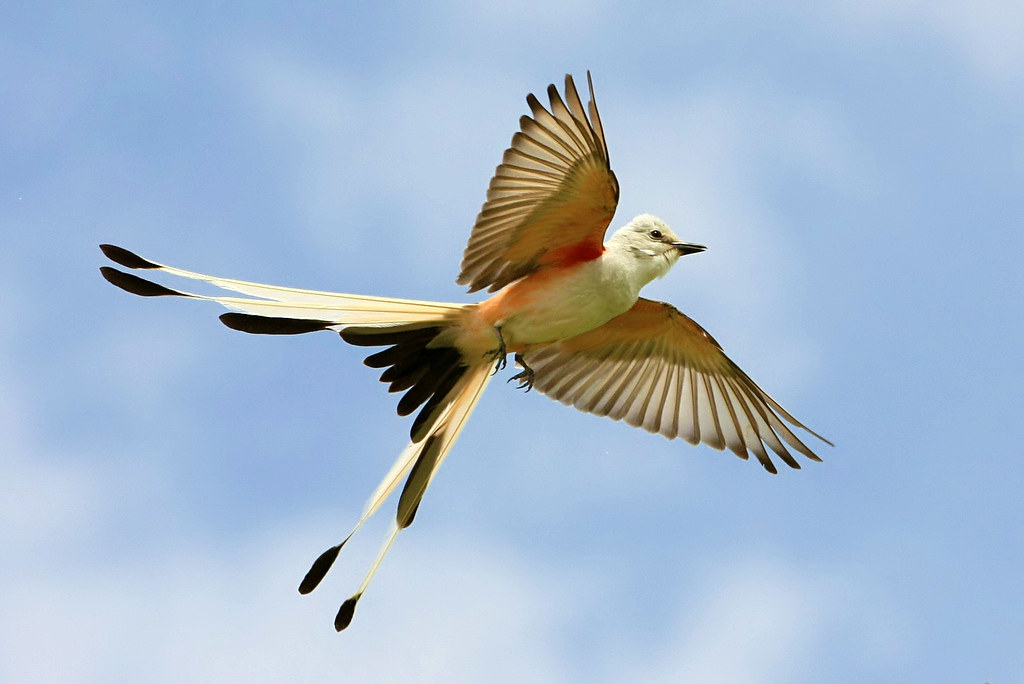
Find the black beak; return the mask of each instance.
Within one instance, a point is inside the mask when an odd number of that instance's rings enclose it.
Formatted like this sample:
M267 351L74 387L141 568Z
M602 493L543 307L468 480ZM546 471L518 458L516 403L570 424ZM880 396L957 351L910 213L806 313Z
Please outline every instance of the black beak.
M705 251L707 249L705 246L691 243L677 242L673 242L672 244L683 256L697 253Z

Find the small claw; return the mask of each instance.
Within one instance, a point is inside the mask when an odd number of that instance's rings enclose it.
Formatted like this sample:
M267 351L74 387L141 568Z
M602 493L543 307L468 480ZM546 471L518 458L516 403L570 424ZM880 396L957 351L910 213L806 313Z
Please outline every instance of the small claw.
M516 389L524 389L528 393L532 388L534 383L535 373L533 369L528 366L520 353L515 353L515 361L524 369L510 378L507 382L520 381Z

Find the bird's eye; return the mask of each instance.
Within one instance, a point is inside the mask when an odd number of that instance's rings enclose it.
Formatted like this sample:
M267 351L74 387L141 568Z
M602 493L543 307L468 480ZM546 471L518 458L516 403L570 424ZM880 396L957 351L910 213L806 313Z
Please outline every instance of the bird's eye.
M662 233L658 230L656 229L649 232L650 236L655 239L659 239L662 237Z

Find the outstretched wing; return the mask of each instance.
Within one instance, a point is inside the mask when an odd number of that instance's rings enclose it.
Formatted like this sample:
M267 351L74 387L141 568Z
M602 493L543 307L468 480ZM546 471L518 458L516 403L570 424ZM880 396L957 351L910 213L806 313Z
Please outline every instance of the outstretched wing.
M672 438L681 437L694 444L701 442L720 450L726 447L746 460L751 451L769 472L777 472L765 447L769 448L793 469L800 467L785 445L814 460L820 460L785 424L801 428L827 443L832 444L800 423L748 377L723 351L717 342L694 321L669 304L640 298L630 310L596 329L524 355L527 364L535 371L534 387L551 398L584 411L618 420Z
M457 283L469 286L471 292L487 287L493 292L546 264L597 258L603 248L603 236L614 214L619 194L618 183L610 168L607 148L594 97L592 82L588 71L590 101L585 111L570 74L565 76L565 101L552 84L548 88L550 112L531 94L526 98L533 115L520 118L521 131L515 134L489 185L486 201L477 219L466 247Z

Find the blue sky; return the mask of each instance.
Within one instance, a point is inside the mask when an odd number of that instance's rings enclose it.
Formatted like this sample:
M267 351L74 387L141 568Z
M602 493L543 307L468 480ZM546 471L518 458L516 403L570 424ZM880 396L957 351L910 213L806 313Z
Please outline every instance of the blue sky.
M5 242L0 254L0 474L0 681L494 681L807 682L1024 680L1024 548L1020 427L1024 293L1024 9L1016 2L835 2L618 5L604 2L407 5L151 3L147 6L23 4L5 8L0 35L0 224ZM357 350L326 334L281 338L244 336L220 325L212 304L131 298L101 280L99 242L118 243L158 261L218 275L310 288L453 301L467 298L454 282L464 242L529 93L591 69L622 196L616 226L642 211L660 215L682 238L709 245L645 292L676 304L708 329L744 369L803 421L835 441L822 462L774 476L725 452L673 442L494 383L344 634L336 635L330 621L375 554L389 512L360 534L316 593L301 598L295 589L313 557L343 535L405 441L408 426Z

